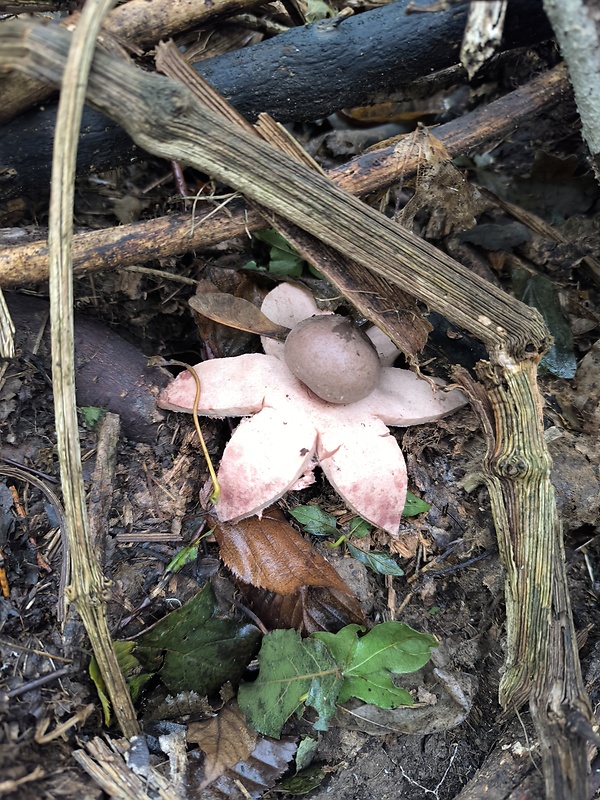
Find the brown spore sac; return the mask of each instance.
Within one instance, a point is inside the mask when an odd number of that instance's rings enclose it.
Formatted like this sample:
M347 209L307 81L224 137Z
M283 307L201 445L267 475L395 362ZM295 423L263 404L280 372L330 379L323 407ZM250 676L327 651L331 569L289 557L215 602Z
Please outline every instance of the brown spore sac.
M380 376L381 366L377 353L369 339L346 318L339 315L313 316L295 326L286 339L284 355L286 363L292 373L319 397L329 403L346 404L356 402L369 395L377 385Z

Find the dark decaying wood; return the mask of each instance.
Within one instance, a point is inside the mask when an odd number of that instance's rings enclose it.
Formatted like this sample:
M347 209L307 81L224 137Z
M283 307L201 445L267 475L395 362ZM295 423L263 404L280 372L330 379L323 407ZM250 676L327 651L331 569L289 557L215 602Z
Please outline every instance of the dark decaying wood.
M125 43L127 50L137 53L163 39L199 25L213 24L223 18L249 9L260 4L260 0L215 0L191 3L187 0L129 0L110 12L103 23L101 39L104 46L114 48ZM0 123L5 123L34 105L54 95L54 88L35 80L21 76L6 76L0 83L0 94L2 101L0 108ZM75 12L62 20L60 24L70 29L78 23L79 12Z
M197 71L248 119L255 119L260 112L267 112L278 121L311 120L326 116L342 108L366 104L378 95L394 93L415 79L456 64L465 23L468 2L436 13L405 14L406 0L400 0L385 7L349 18L337 25L330 20L292 30L256 45L196 64ZM0 139L0 201L21 195L36 198L46 193L49 180L55 110L49 107L42 111L33 110L15 119L4 127ZM128 163L139 152L120 127L96 111L85 110L78 153L78 173L83 174L100 171ZM506 19L504 46L509 47L528 46L552 36L539 0L511 0Z
M85 272L116 268L211 246L232 237L261 229L265 223L259 213L237 201L215 215L212 208L197 215L193 224L189 213L179 213L156 219L75 235L73 242L73 261L75 272ZM569 87L565 69L559 66L487 106L436 128L435 133L451 157L470 152L511 133L536 115L549 109L569 97ZM407 180L415 174L420 158L418 150L391 145L356 157L342 167L331 172L330 177L339 185L355 195L386 188L398 179ZM13 288L46 280L48 275L47 241L39 240L0 249L0 287ZM40 229L39 236L45 236L45 232Z
M156 407L156 399L159 391L167 384L171 377L165 370L148 366L146 356L116 333L105 326L82 317L76 317L74 331L77 401L79 405L104 408L119 415L125 435L137 441L151 442L156 439L158 424L165 414ZM49 304L45 299L30 296L7 293L6 300L17 331L17 348L21 355L27 355L30 341L37 340L38 332L48 318ZM49 348L49 330L45 329L44 346Z

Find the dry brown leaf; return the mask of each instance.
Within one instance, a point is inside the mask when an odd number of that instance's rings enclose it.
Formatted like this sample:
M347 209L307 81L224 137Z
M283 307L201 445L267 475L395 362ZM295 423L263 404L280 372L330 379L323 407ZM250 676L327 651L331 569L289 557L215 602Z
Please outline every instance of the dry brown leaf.
M190 306L197 312L214 321L239 330L264 336L284 340L290 329L273 322L266 317L259 308L243 298L234 296L230 293L213 293L197 294L189 299Z
M220 776L208 787L198 788L202 780L203 766L196 750L189 753L190 776L188 797L192 800L196 797L200 800L246 800L250 797L254 800L261 798L267 789L273 787L288 767L297 749L296 741L291 737L283 737L278 740L259 737L255 748L250 756L243 762L239 762Z
M234 575L245 583L283 595L290 595L304 587L325 587L346 594L351 594L349 589L333 567L288 523L282 518L277 518L278 511L272 507L263 513L262 518L252 517L235 522L220 523L213 532L220 547L221 558Z
M321 630L334 632L351 623L365 624L365 618L358 600L331 564L312 547L284 518L276 507L270 507L261 518L253 517L236 522L219 524L214 532L224 563L240 581L240 588L247 602L268 628L294 628L306 634Z
M283 595L243 584L240 589L251 608L268 628L294 628L306 635L319 631L336 632L350 623L365 625L366 621L358 599L347 591L343 592L336 588L313 586L305 586L290 595Z
M440 239L456 231L467 230L475 227L479 215L489 206L489 202L466 179L463 173L451 163L451 159L442 143L426 129L417 134L416 145L423 161L418 173L413 196L399 215L399 222L406 227L412 228L416 215L424 210L428 212L429 221L424 236L430 239Z
M243 762L247 760L255 748L258 734L247 726L244 715L233 700L222 709L217 716L207 721L190 723L187 734L188 741L198 744L201 750L205 753L204 770L204 777L197 788L201 789L207 786L239 762Z

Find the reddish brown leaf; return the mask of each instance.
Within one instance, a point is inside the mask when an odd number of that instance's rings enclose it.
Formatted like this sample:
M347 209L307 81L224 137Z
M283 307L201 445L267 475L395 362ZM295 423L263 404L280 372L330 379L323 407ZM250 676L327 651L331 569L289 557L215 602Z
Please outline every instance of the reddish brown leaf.
M273 506L265 512L262 518L252 517L232 523L220 523L213 532L221 550L221 557L233 574L241 580L258 588L263 588L282 595L290 595L305 587L325 587L349 595L350 591L335 569L284 519L276 517L277 511Z
M346 590L343 592L336 588L313 586L305 586L290 595L283 595L246 585L240 585L240 589L251 608L268 628L294 628L307 635L316 631L336 632L347 625L353 623L364 625L366 621L357 598Z
M269 628L295 628L305 634L320 630L334 632L351 623L365 624L365 619L358 600L329 562L314 549L283 517L278 508L270 507L261 518L252 517L233 523L220 523L213 532L221 550L221 559L240 581L240 589L249 604Z
M197 788L201 789L207 786L239 762L245 762L256 747L257 733L248 727L244 715L234 701L224 707L215 718L201 722L191 723L188 727L187 738L189 742L196 743L205 754L204 769L204 775L201 782Z

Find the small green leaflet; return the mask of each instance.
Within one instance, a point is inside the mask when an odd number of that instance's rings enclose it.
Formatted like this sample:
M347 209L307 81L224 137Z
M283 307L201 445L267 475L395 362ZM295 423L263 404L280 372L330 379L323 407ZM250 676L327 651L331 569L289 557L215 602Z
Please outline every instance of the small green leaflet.
M135 642L127 641L115 641L113 644L119 667L127 682L132 700L136 704L143 687L153 676L148 673L141 671L141 664L132 653L135 647ZM96 687L103 710L105 726L110 726L113 720L112 709L106 685L96 659L92 656L89 667L89 674Z
M252 726L264 735L279 738L284 723L294 712L302 710L305 704L315 708L319 716L314 728L326 731L329 721L335 712L335 703L343 681L339 667L326 646L310 637L304 640L296 630L276 630L264 636L259 658L260 669L258 678L252 683L244 683L239 687L238 704Z
M310 766L317 752L319 743L318 739L306 736L300 740L295 756L295 763L296 771L298 772Z
M146 668L156 672L172 694L184 691L196 691L199 695L212 694L228 681L235 684L239 681L247 665L256 652L261 633L252 625L238 622L223 616L217 604L211 585L207 585L185 605L163 618L152 628L140 636L136 642L135 655Z
M238 703L252 726L265 735L278 738L287 719L295 712L301 713L304 705L314 707L318 714L315 729L326 730L337 704L354 697L387 709L412 704L411 694L393 684L391 675L415 671L429 661L431 648L438 645L436 639L428 634L421 634L402 623L393 621L378 625L365 635L360 635L365 629L357 625L348 625L336 634L317 633L303 640L294 630L277 630L264 637L259 659L260 669L257 681L240 685Z
M313 265L307 262L285 238L274 229L270 229L252 234L254 238L270 246L268 269L270 273L280 277L300 277L306 265L310 272L319 279L324 278ZM249 261L245 268L259 270L264 268L257 265L255 261Z
M402 514L403 517L409 517L414 516L427 511L432 507L429 504L417 497L408 490L406 497L405 505Z
M268 271L278 276L298 277L302 274L305 262L295 249L274 229L267 229L267 230L255 233L254 237L270 246Z
M193 544L182 548L175 555L171 561L167 566L166 571L169 573L176 573L188 564L194 563L197 559L199 549L197 544Z
M357 538L363 538L373 530L373 526L365 520L358 516L352 518L348 524L349 530L349 536Z
M84 423L87 428L92 429L104 415L106 413L106 409L93 406L81 406L80 409Z
M402 622L391 621L377 625L362 637L357 634L365 629L355 624L347 626L336 634L322 632L314 633L313 637L325 642L341 667L344 680L337 702L342 703L354 696L367 703L390 709L402 705L412 705L412 698L407 691L395 686L390 675L415 672L429 661L431 648L437 646L437 641L432 635L419 633Z
M401 568L390 555L379 551L365 551L352 545L349 541L346 541L346 546L350 555L362 564L374 572L385 575L400 576L404 575L404 571Z
M334 516L324 511L318 505L307 505L303 506L297 506L289 512L300 524L305 531L310 534L323 537L337 534L337 522Z

